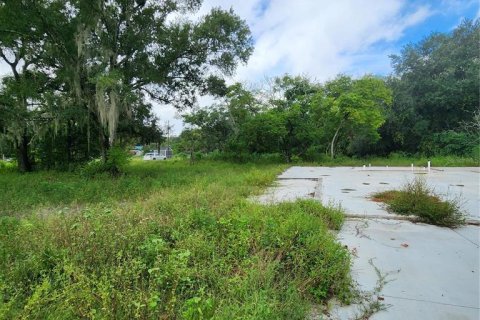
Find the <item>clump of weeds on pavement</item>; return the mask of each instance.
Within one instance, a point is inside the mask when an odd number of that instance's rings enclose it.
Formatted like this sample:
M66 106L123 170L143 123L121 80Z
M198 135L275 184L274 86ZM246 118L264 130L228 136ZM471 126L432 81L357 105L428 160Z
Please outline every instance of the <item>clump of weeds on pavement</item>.
M375 201L380 201L387 204L387 210L394 213L402 215L413 215L418 217L419 221L444 227L450 227L454 228L465 224L465 216L461 208L461 203L459 198L453 199L443 200L435 193L433 189L428 186L424 178L417 177L403 186L401 190L394 190L386 191L374 194L372 198Z

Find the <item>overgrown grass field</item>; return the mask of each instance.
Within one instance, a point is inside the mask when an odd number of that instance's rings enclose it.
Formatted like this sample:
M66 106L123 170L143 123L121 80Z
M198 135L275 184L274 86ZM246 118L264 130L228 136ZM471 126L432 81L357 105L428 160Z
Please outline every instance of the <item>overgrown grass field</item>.
M0 319L303 319L313 303L323 303L330 297L335 296L346 303L352 298L349 251L336 241L333 230L339 230L343 221L343 212L337 208L325 208L313 201L267 206L253 203L247 198L262 192L286 166L282 165L239 165L207 161L192 165L182 161L134 162L127 166L126 175L113 179L106 175L88 179L76 173L42 172L21 175L7 171L0 174Z

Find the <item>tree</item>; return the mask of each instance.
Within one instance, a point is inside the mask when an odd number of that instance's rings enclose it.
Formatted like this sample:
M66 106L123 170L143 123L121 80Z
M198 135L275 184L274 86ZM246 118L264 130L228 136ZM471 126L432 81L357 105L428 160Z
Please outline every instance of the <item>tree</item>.
M223 106L211 106L210 108L197 110L193 113L184 115L184 119L186 123L191 125L201 133L198 137L202 139L202 149L206 152L210 152L216 150L225 151L227 145L233 134L233 129L228 117L228 113Z
M28 0L10 1L0 3L0 46L3 58L13 66L23 68L47 75L53 81L49 93L67 103L51 105L51 109L74 109L75 119L62 119L67 128L85 127L87 145L90 146L90 134L97 134L102 156L106 162L108 148L116 141L119 126L129 115L138 114L133 110L148 107L147 99L181 108L192 106L198 94L225 94L223 76L232 74L238 64L246 62L252 51L252 41L247 24L231 11L215 9L197 20L188 19L189 15L197 10L201 4L200 0L143 1L125 0L50 0L39 1ZM8 59L5 49L15 60Z
M262 153L281 153L282 149L282 140L287 134L284 121L279 113L275 110L266 110L247 120L243 125L236 141L235 147L237 152Z
M2 97L0 103L6 117L4 133L13 142L17 155L18 169L23 172L32 171L31 157L29 151L29 145L31 141L33 127L31 119L33 98L38 97L38 79L41 75L30 70L31 65L36 63L39 57L36 49L44 39L42 29L33 27L37 19L25 1L15 1L11 0L0 3L0 59L10 67L12 77L3 79Z
M253 93L247 90L240 84L237 83L225 89L225 95L220 102L209 107L196 110L183 116L185 122L200 130L203 141L204 150L207 152L218 150L223 152L232 149L236 152L245 152L245 144L240 143L239 136L244 129L246 123L259 112L259 108L258 103Z
M335 129L331 131L330 152L331 158L334 158L336 145L340 136L341 130L348 130L351 138L360 130L369 136L374 140L378 140L380 137L377 131L384 121L384 111L392 102L391 90L385 84L384 80L371 76L365 76L357 80L353 80L347 76L341 75L334 80L326 83L324 100L322 102L323 106L327 109L326 115L329 122L333 124Z
M183 130L179 137L178 149L189 154L190 158L190 162L192 165L195 161L195 153L204 147L204 141L202 138L202 134L201 130L197 128L195 129L190 128Z
M391 141L390 149L399 149L411 152L417 152L422 144L422 140L432 134L450 130L458 131L462 123L471 120L478 109L480 80L478 76L480 72L480 61L478 57L478 45L480 38L480 19L475 21L465 20L455 29L451 33L445 34L434 33L418 43L405 46L399 55L391 56L394 73L388 82L394 93L394 102L386 123L382 130L386 139Z
M185 19L168 20L173 14L193 12L200 5L200 1L172 1L164 2L148 1L140 3L132 1L94 1L93 9L83 7L79 1L79 21L75 21L77 27L75 32L76 48L82 58L80 72L80 79L86 79L75 89L81 93L90 109L93 107L104 130L102 140L106 150L114 142L119 116L123 110L132 107L131 101L146 95L153 100L163 103L170 103L179 108L190 106L195 102L196 93L204 93L218 89L217 75L233 73L237 63L246 61L252 50L250 34L247 25L230 11L215 9L196 23Z
M307 78L299 76L294 77L287 75L274 80L274 93L270 103L276 111L277 115L283 123L285 135L280 136L280 150L287 162L290 162L293 155L303 157L308 149L315 140L316 126L313 116L313 102L316 95L320 92L321 88L318 84L312 82Z

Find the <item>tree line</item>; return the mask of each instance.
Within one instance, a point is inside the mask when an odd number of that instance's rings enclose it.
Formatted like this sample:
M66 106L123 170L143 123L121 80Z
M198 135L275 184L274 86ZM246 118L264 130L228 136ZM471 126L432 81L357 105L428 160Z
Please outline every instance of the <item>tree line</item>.
M478 50L479 36L479 19L475 21L465 20L449 34L433 33L418 43L405 46L400 54L391 56L393 71L389 76L380 77L371 75L356 78L346 75L340 75L329 81L320 84L305 77L288 75L273 79L267 89L249 90L237 83L227 88L225 98L212 106L186 114L184 120L188 126L181 134L178 149L193 154L197 152L207 153L216 151L229 158L248 159L250 155L280 153L287 162L295 158L312 161L318 161L327 156L333 158L337 155L364 157L370 155L384 156L394 153L409 155L453 155L479 158L480 128L479 103L479 89L480 59Z

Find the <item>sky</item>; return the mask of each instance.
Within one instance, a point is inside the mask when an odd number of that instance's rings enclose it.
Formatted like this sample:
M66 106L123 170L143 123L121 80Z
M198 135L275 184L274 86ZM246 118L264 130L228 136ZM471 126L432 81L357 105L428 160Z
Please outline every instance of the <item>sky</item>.
M433 32L450 32L465 18L474 19L480 17L479 4L478 0L205 0L197 16L202 16L215 7L227 9L233 8L234 12L247 22L252 33L255 48L247 64L239 66L235 75L228 79L228 83L239 82L258 85L267 79L286 74L304 75L321 82L333 78L341 72L357 77L367 74L387 75L392 71L389 55L399 53L405 44L418 42ZM164 125L168 121L173 127L173 134L179 134L184 126L174 107L155 105L154 110ZM212 104L212 98L199 99L202 105ZM0 65L0 75L6 72L5 65Z

